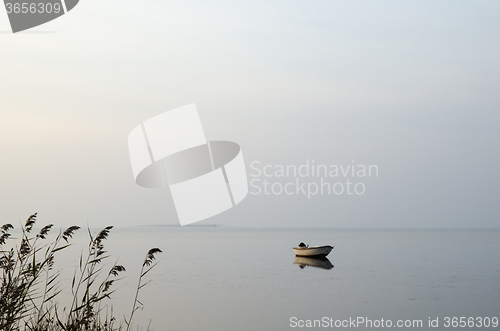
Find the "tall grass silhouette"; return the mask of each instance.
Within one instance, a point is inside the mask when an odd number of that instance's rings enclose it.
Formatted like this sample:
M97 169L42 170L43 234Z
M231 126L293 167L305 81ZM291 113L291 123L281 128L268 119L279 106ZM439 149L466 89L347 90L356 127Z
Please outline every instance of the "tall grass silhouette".
M2 275L0 290L0 330L51 331L76 331L85 330L108 331L130 329L135 311L143 305L138 299L139 290L151 281L144 282L144 277L156 264L152 264L156 254L162 251L158 248L152 248L148 252L142 266L130 315L128 319L124 317L121 322L117 321L104 302L110 299L114 285L121 273L126 271L124 266L114 263L110 269L104 269L102 262L110 257L104 249L104 243L113 227L107 226L95 236L88 230L89 242L85 251L81 253L78 267L75 271L70 284L61 284L61 271L53 271L55 257L71 246L70 241L76 231L80 230L80 226L71 226L51 240L46 239L54 224L45 225L37 235L31 233L37 217L36 213L29 217L21 228L21 236L12 244L11 232L14 228L10 223L0 227L0 268ZM58 299L64 287L71 287L71 305L62 307ZM9 249L5 246L14 246Z

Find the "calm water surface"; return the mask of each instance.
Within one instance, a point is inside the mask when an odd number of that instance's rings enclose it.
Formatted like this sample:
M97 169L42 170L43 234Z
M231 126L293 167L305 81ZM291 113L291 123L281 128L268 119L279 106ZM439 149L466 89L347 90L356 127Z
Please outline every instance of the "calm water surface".
M118 284L112 301L115 315L128 314L131 308L138 275L145 254L151 247L159 247L165 252L158 257L159 263L147 277L153 281L140 292L139 299L144 305L144 309L137 312L135 321L145 328L151 319L151 328L158 330L294 330L290 325L290 317L307 320L328 317L341 320L360 316L372 319L422 319L426 327L428 318L494 316L500 317L500 231L428 230L345 230L323 229L244 229L225 227L201 228L146 227L142 228L113 229L106 244L107 251L128 269L124 277ZM314 245L330 244L336 247L328 257L334 268L328 269L296 264L292 248L302 241ZM82 246L76 245L60 256L57 266L64 268L65 277L69 278L78 262L77 257ZM83 233L75 237L76 242L84 242Z

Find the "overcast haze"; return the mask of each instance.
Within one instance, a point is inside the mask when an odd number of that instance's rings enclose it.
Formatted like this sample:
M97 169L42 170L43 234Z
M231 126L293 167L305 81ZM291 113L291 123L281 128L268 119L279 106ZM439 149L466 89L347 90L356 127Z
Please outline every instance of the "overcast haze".
M235 208L201 223L240 226L385 227L428 227L499 228L500 142L500 2L492 1L175 1L83 0L67 15L23 33L11 34L6 11L0 11L0 221L15 223L38 211L41 222L59 225L123 226L146 224L177 224L175 209L167 191L141 188L134 183L126 141L130 131L143 121L165 111L191 103L196 104L208 139L234 141L241 145L247 167L253 160L266 164L304 164L308 159L324 165L377 164L380 176L367 179L365 195L282 196L250 195Z

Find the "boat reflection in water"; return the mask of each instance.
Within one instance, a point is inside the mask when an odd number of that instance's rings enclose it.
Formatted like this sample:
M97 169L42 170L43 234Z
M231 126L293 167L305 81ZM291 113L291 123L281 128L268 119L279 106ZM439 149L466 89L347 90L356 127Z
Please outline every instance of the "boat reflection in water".
M305 268L307 266L315 267L325 269L331 269L334 267L327 257L306 257L296 256L294 262L292 263L297 264L298 264L301 269Z

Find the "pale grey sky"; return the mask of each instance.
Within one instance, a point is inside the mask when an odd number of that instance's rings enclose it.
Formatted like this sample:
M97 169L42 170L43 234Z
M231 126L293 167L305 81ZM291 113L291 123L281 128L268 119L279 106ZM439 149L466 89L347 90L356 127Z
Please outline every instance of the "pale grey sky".
M203 222L238 226L417 227L499 227L500 141L500 3L491 1L229 1L84 0L67 15L24 33L12 35L5 10L0 9L0 222L17 222L38 211L41 222L58 224L125 225L178 223L167 191L142 189L134 183L127 148L127 135L136 125L159 113L191 103L196 103L208 139L234 141L241 145L247 165L256 160L266 164L304 164L307 159L324 164L378 164L380 177L366 180L366 193L361 196L248 196L239 206Z

